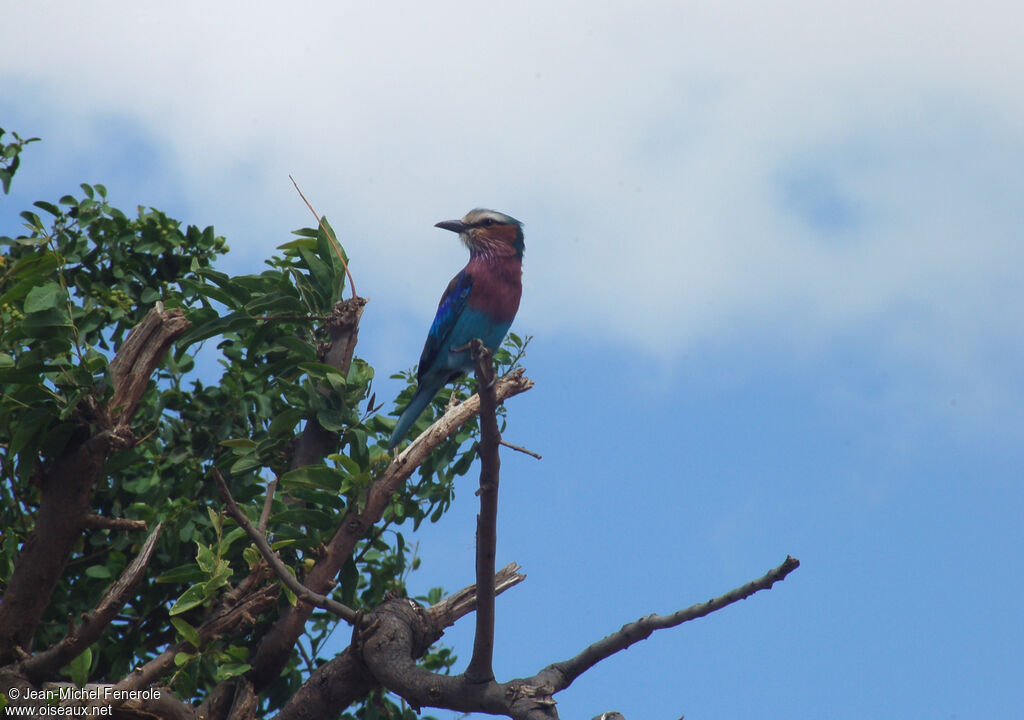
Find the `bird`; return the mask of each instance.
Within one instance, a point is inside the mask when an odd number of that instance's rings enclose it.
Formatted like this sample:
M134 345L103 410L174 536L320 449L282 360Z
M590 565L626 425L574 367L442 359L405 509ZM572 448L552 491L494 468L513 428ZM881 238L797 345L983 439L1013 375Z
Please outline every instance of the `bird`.
M520 304L522 288L522 263L524 251L523 222L495 210L476 208L460 219L437 222L436 227L457 233L470 252L469 262L449 283L441 298L419 360L416 392L397 422L388 442L392 451L402 440L426 407L446 384L472 370L474 366L467 344L476 337L492 352L499 347L509 330Z

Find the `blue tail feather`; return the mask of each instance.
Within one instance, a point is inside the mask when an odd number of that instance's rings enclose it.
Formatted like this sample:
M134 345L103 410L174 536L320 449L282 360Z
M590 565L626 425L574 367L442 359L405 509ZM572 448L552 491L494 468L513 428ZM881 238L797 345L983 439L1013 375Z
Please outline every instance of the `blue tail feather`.
M393 450L405 437L412 426L444 385L446 380L432 382L425 378L420 383L413 398L401 415L394 429L389 441L389 450Z

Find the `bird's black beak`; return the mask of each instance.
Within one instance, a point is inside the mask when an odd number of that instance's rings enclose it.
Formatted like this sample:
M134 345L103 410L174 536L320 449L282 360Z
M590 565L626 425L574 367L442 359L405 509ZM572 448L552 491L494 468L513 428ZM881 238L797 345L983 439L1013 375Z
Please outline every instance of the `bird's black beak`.
M435 227L440 228L461 234L467 230L469 226L458 220L449 220L447 221L442 221L435 224Z

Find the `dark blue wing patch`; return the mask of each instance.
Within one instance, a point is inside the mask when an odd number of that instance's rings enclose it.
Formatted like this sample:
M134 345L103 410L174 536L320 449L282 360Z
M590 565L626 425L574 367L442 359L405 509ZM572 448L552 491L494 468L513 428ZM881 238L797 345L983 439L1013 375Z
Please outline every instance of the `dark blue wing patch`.
M447 339L466 306L472 286L472 277L464 269L451 280L439 303L435 317L429 331L419 362L417 377L418 381L431 369Z

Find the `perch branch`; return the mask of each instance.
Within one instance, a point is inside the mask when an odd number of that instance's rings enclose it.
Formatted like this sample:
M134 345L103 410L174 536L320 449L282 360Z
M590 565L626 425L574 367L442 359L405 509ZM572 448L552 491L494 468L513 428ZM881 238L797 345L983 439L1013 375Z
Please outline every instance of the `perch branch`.
M304 578L305 585L315 592L324 592L331 586L356 544L374 524L381 519L395 492L400 491L408 477L423 463L430 453L479 412L480 399L475 395L445 414L396 457L375 479L368 492L365 504L350 509L342 519L336 532L313 568ZM290 655L296 639L302 632L314 606L300 602L296 607L289 607L265 636L251 662L258 690L275 680ZM495 391L498 402L531 389L534 384L520 369L496 381Z
M239 508L219 470L214 466L213 474L229 513L246 532L280 580L298 597L311 604L329 611L345 620L350 624L354 623L358 615L354 610L307 587L295 577L271 547L264 534L257 530L243 511Z
M477 446L481 464L479 485L480 511L477 520L476 555L477 600L476 625L472 657L465 672L468 681L481 683L493 680L493 653L495 618L494 611L494 581L496 546L496 533L500 460L498 451L500 436L496 420L495 371L491 353L478 338L471 341L471 355L476 364L476 372L480 402L480 417L481 440Z

